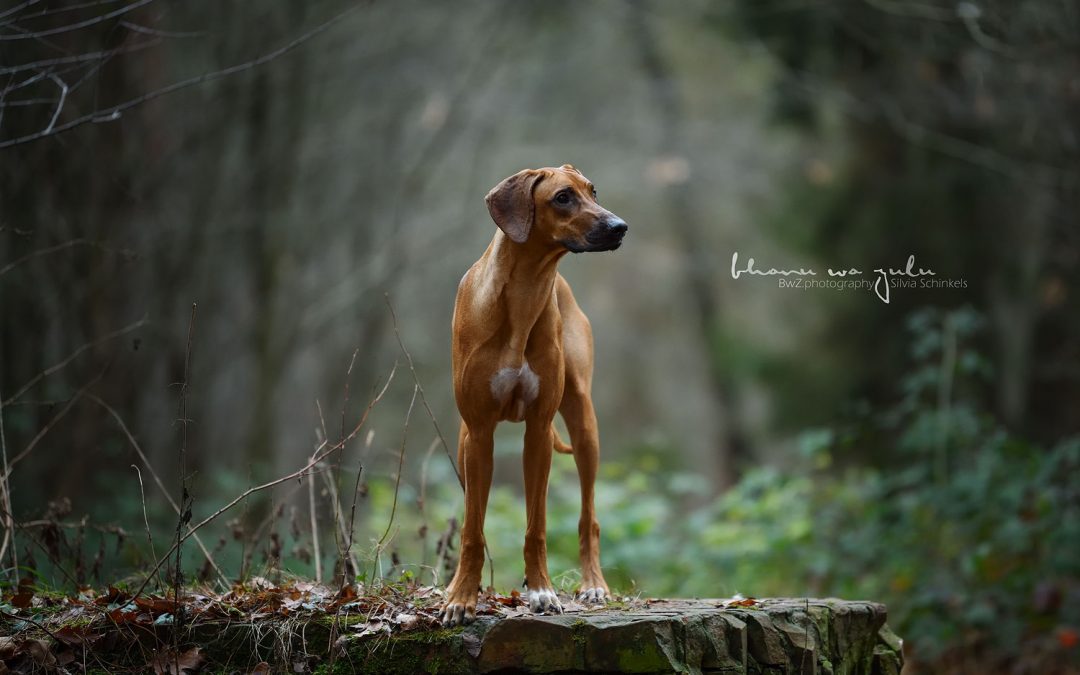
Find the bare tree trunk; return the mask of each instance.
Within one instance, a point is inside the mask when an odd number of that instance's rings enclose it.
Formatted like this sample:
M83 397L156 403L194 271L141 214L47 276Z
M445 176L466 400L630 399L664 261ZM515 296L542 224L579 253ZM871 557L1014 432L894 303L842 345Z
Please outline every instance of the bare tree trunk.
M718 281L713 273L713 262L707 253L705 232L702 224L696 183L685 178L667 181L664 192L673 225L686 259L686 282L687 291L699 318L699 332L707 358L709 382L720 419L715 444L716 459L715 482L720 489L731 487L739 478L741 463L748 459L749 447L733 404L736 386L723 368L716 350L724 326L717 296ZM638 48L642 66L646 73L660 121L661 137L657 150L657 157L674 157L690 163L691 152L682 132L685 116L682 103L675 85L676 75L662 54L656 37L641 6L636 3L630 12L630 31Z

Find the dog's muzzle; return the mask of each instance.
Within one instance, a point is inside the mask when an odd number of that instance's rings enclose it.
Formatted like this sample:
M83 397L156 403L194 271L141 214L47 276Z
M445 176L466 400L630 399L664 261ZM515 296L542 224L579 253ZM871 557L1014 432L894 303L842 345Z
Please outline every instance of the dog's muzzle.
M621 218L613 217L601 221L586 233L583 242L563 242L567 249L575 253L609 251L619 248L628 229L628 225Z

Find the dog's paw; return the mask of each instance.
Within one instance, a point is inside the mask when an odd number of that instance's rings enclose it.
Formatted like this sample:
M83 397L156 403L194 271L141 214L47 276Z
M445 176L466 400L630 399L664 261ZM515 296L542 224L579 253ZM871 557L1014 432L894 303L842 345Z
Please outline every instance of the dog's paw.
M543 613L560 614L564 611L555 591L551 588L541 588L539 589L529 589L527 594L530 611L534 613Z
M467 624L473 622L476 617L476 612L475 603L471 606L461 603L447 603L444 608L441 617L441 622L443 626L450 627Z
M440 618L442 625L449 627L471 623L476 619L477 593L461 593L451 590L448 594L446 603L442 610Z
M592 587L590 588L584 588L580 589L577 595L577 600L584 604L605 604L607 599L607 592L605 588L601 587Z

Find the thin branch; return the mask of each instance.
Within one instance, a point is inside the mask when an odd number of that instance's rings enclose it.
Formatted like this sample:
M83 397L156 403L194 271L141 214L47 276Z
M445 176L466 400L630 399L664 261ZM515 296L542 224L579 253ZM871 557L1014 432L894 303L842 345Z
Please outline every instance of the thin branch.
M95 246L95 243L83 238L77 238L49 247L31 252L0 268L0 277L14 268L32 259L77 246L85 245L90 246ZM55 99L49 99L49 102L55 102Z
M57 557L37 538L33 536L28 536L29 541L39 548L54 567L61 572L68 582L77 587L79 583L75 576L64 567L61 560ZM21 523L14 521L15 526L20 530L25 530L29 528L46 526L42 521L33 521L25 523ZM76 528L86 527L85 523L70 524L62 523L54 523L58 526L67 528L72 527ZM13 519L13 515L4 510L0 517ZM51 521L44 521L52 524Z
M104 22L148 4L154 0L136 0L135 2L107 13L82 21L54 28L17 35L0 35L0 41L10 41L42 37L74 31Z
M391 513L387 525L386 529L376 544L376 558L381 554L381 550L384 543L391 530L397 507L401 478L403 472L404 460L406 452L406 445L409 423L419 389L419 385L414 385L414 390L406 414L403 426L402 438L399 450L399 464L396 477L395 487Z
M5 96L12 92L30 85L43 79L47 76L48 72L40 72L31 76L30 76L18 83L6 85L3 90L0 90L0 97Z
M439 438L434 438L429 446L421 466L420 487L418 501L418 508L420 513L421 525L422 550L421 555L421 567L427 567L428 545L429 541L428 532L429 527L426 506L426 493L428 466L432 456L439 443ZM432 583L438 583L434 579Z
M113 49L47 59L10 66L0 67L0 75L17 73L29 70L40 70L61 65L78 64L106 59L116 55L136 52L161 44L161 40L149 40L136 44Z
M322 570L321 555L319 539L315 492L315 482L313 478L308 480L310 525L312 534L313 548L313 552L315 564L315 573L316 583L322 584Z
M194 38L203 37L209 34L205 31L168 31L155 29L128 21L122 21L120 25L134 32L158 37L169 38Z
M188 529L187 533L180 538L180 543L192 536L200 529L243 501L251 495L289 481L296 480L313 473L312 469L321 461L357 435L366 422L371 411L385 394L396 371L396 363L385 385L379 393L368 405L358 423L342 442L330 446L325 439L318 447L310 461L297 471L259 485L251 487L219 509ZM177 544L174 543L172 548L157 562L134 595L136 597L142 593L150 579L169 558Z
M357 472L352 499L348 529L348 539L346 543L346 550L352 551L353 540L355 532L355 518L357 502L363 470L363 464L361 463ZM371 432L368 433L365 447L369 450L373 436Z
M30 14L18 17L19 20L30 20L53 15L70 12L107 4L113 4L121 0L91 0L91 1L59 7L46 9ZM36 4L41 0L31 0L22 4L24 8L29 5Z
M343 577L345 576L346 568L345 561L347 559L353 570L357 570L357 561L351 550L347 550L342 547L342 542L346 541L349 537L346 532L339 493L336 482L337 472L335 465L330 465L322 474L331 502L335 527L335 544L338 554L338 560L342 562ZM316 398L316 404L321 426L321 440L329 439L320 402ZM337 462L340 462L340 458L345 446L344 442L341 442L341 451L337 452ZM341 436L344 438L344 428Z
M60 97L58 101L53 115L48 126L45 131L48 133L52 131L61 113L69 91L68 85L56 74L50 74L49 76L60 89Z
M40 1L41 0L25 0L24 2L0 13L0 19L19 12L28 7Z
M104 374L106 370L102 370L96 377L82 387L70 398L62 409L56 413L34 437L24 449L10 461L8 468L5 472L4 477L5 481L9 479L11 469L28 455L52 428L57 423L65 416L79 399L86 393L87 389L98 382Z
M43 624L29 617L12 614L2 610L0 610L0 615L14 621L24 621L40 629L50 636L58 644L65 644L62 640L47 627Z
M152 559L157 559L150 526L148 520L146 500L142 475L137 465L133 464L131 466L137 473L140 491L140 499L144 521L145 530L149 545ZM159 584L163 584L159 578Z
M6 101L0 100L0 108L26 107L36 105L43 105L47 104L51 105L56 103L57 99L53 98L37 98L33 99L22 99L10 101Z
M61 125L48 132L44 130L0 142L0 149L33 141L51 135L58 134L89 123L100 123L114 121L120 118L123 112L149 101L190 87L219 79L261 66L297 48L313 37L325 31L342 19L358 9L361 5L354 5L277 49L255 59L220 70L186 79L127 101L77 118Z
M339 519L342 532L342 543L347 546L345 551L353 567L352 571L353 575L358 571L357 562L351 550L351 543L353 535L351 528L346 535L344 520L339 499L336 488L337 477L340 472L340 466L345 453L344 437L346 430L346 414L349 397L349 389L351 376L360 347L356 347L352 355L343 386L343 398L340 419L340 434L339 438L342 442L342 450L337 455L331 482L334 486L335 516ZM363 464L359 463L358 476L363 470ZM355 509L356 495L354 491L352 504ZM339 550L339 558L345 558Z
M6 514L3 518L5 529L3 541L0 545L0 562L2 562L9 543L12 547L12 560L13 578L17 581L18 575L17 545L14 539L15 532L14 530L15 524L12 512L12 503L10 491L10 483L8 479L10 470L7 455L5 431L3 417L3 408L2 395L0 395L0 453L2 460L3 475L0 479L0 503Z
M431 421L448 459L460 483L464 485L461 475L433 413L426 400L423 388L417 375L411 355L404 344L399 329L396 314L388 294L385 294L385 300L390 312L394 331L399 347L405 356L423 405Z
M148 458L118 412L102 399L92 394L88 394L87 398L105 409L116 422L160 490L169 504L179 516L180 508L171 495L161 479L154 469ZM198 547L217 574L220 580L225 586L229 586L229 581L213 558L209 550L197 535L194 538Z
M11 404L43 379L62 369L85 351L98 345L135 330L147 323L149 319L145 317L138 321L81 346L63 360L57 363L36 375L13 395L2 402L6 406Z
M407 360L411 374L425 409L448 458L449 462L457 477L464 492L464 481L454 460L436 419L427 401L411 356L404 344L400 333L395 312L388 293L384 297L390 312L395 335L400 348ZM485 551L487 555L489 566L489 577L490 585L494 586L494 572L493 557L488 546L485 541Z
M187 396L190 379L190 366L197 305L194 301L191 306L182 378L178 395L177 412L177 421L181 425L180 440L177 459L178 475L181 489L179 506L181 511L178 515L175 530L175 561L172 578L173 582L174 620L170 632L173 639L173 648L172 653L175 657L176 672L181 672L179 661L179 652L182 626L186 614L181 602L181 594L183 582L181 537L192 516L193 499L187 487L187 471L186 460L188 440L188 429Z
M942 22L955 21L957 17L956 11L927 4L893 0L865 0L866 4L882 12L902 17L922 19Z

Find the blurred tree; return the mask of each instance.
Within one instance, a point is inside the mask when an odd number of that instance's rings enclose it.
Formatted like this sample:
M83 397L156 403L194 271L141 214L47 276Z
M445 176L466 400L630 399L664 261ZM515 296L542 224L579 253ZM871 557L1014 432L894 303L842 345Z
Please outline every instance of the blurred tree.
M720 286L712 256L703 244L708 241L699 192L703 182L689 180L694 170L688 159L694 156L683 131L688 123L678 86L681 82L663 53L648 14L648 9L636 1L628 15L628 32L639 52L640 65L645 74L660 130L654 154L667 166L663 194L668 212L684 256L684 286L696 311L697 327L708 350L707 370L713 408L719 419L717 437L713 443L715 454L713 477L718 488L722 490L732 487L738 480L752 454L740 419L733 404L736 397L735 373L727 367L720 353L725 328L724 317L718 295Z
M909 253L943 276L967 279L968 289L991 320L992 359L1000 368L988 394L1012 429L1048 441L1076 429L1074 410L1080 403L1080 375L1075 366L1080 355L1080 320L1075 289L1080 288L1080 231L1075 227L1080 201L1080 9L1075 2L917 2L873 0L820 4L756 0L739 3L738 15L746 37L758 41L783 67L774 92L776 117L821 137L840 133L849 149L837 163L811 162L777 217L777 235L828 263L901 267ZM840 302L818 347L831 362L859 364L859 368L835 369L856 395L875 403L903 371L901 334L886 330L889 315L920 303L956 304L958 292L893 294L890 307ZM793 387L788 411L813 392Z

